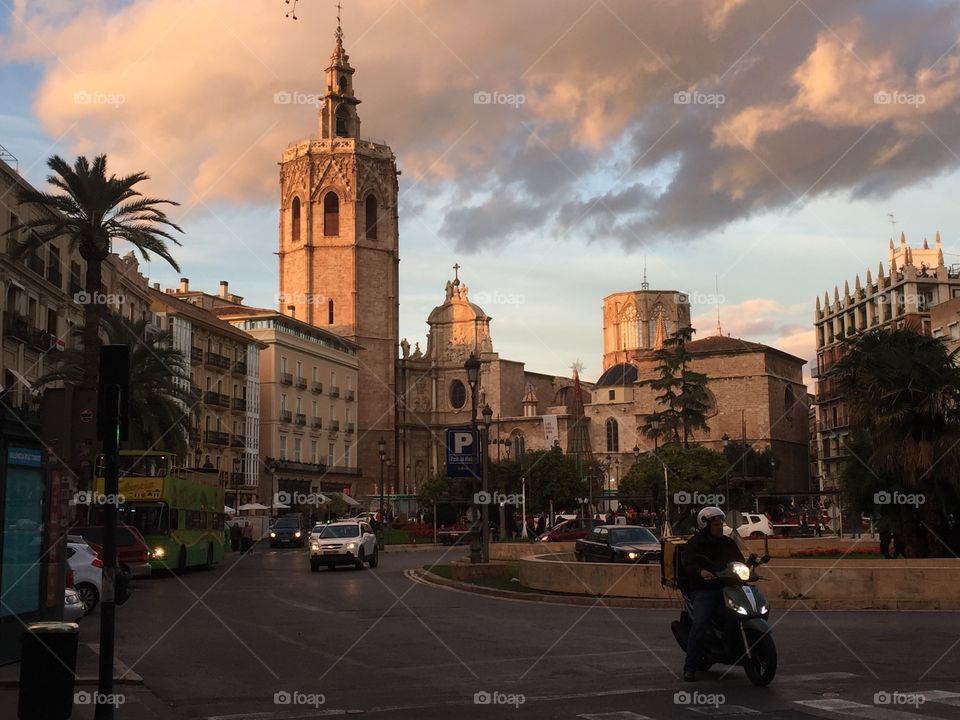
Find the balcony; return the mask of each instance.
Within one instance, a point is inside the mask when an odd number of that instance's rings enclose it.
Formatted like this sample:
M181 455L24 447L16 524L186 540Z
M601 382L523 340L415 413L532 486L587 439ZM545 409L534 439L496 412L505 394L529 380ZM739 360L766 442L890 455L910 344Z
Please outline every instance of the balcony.
M226 356L208 351L206 352L205 363L209 366L219 369L228 370L231 365L230 359Z
M205 433L205 442L209 444L221 445L225 446L229 445L229 437L228 433L217 431L211 431L207 430Z
M305 378L298 376L295 380L295 384L296 388L301 389L305 389L307 386L307 382Z
M236 411L241 411L245 412L247 409L247 403L246 399L234 397L232 400L232 409Z
M80 282L71 276L68 286L68 293L71 298L76 296L78 293L82 292L83 288Z
M42 277L44 276L44 263L42 259L35 254L32 253L27 256L26 263L29 269L36 274Z
M340 421L335 419L330 421L330 432L334 433L340 431Z
M245 360L239 360L234 362L231 370L235 374L243 376L247 375L248 366Z
M208 405L212 405L226 408L230 408L230 399L227 395L213 391L208 391L204 393L204 403Z
M8 312L4 314L4 333L6 337L26 343L30 338L30 329L25 317Z
M322 418L318 417L311 417L311 427L315 429L321 429L323 424L322 422Z
M51 264L47 269L47 272L46 276L47 280L58 288L62 287L63 276L59 266Z
M293 377L291 373L282 372L280 375L280 380L281 384L286 385L293 385Z
M353 434L355 431L355 424L352 422L350 422L346 424L346 428L345 432L348 434Z
M297 413L295 416L295 422L297 425L306 426L306 415L302 413Z
M330 397L335 398L340 396L340 391L339 387L335 386L331 386L329 390L329 393Z
M195 427L188 427L188 439L191 444L195 444L199 442L201 437L201 432L199 428Z
M202 348L195 347L191 347L191 365L198 365L202 364L203 360L203 352Z
M237 472L233 471L228 474L228 478L232 487L237 487L245 484L245 478L243 472Z
M348 401L354 401L355 399L355 391L352 389L348 389L345 395L345 399Z
M231 436L230 443L230 447L245 447L246 443L246 436L241 434L235 434Z
M203 393L200 388L196 386L191 384L190 393L196 401L202 401Z
M361 472L360 468L341 466L336 466L332 465L327 467L327 473L336 474L360 476Z
M321 382L312 382L311 387L311 392L315 394L321 394L323 390L323 386Z
M282 410L280 412L280 422L288 423L292 422L292 411Z

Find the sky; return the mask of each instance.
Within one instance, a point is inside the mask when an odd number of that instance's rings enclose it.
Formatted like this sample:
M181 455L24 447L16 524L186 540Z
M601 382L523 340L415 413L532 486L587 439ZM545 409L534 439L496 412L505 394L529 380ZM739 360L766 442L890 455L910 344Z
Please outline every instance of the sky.
M651 288L688 292L698 337L714 334L718 309L723 332L814 360L814 299L887 260L888 238L903 231L915 246L941 232L947 264L960 261L960 121L960 5L954 2L874 0L341 0L344 44L354 68L362 135L390 144L400 167L400 336L425 346L426 320L458 263L472 297L492 318L493 350L538 372L567 375L576 360L591 381L602 372L602 297L640 287L645 270ZM172 288L180 276L213 293L222 279L251 305L274 306L277 287L278 160L286 145L316 134L316 107L337 24L335 0L298 0L295 21L285 0L0 1L0 141L32 184L44 187L47 157L107 154L111 172L148 172L145 192L181 203L171 214L185 232L175 253L180 273L157 259L141 267L151 280Z

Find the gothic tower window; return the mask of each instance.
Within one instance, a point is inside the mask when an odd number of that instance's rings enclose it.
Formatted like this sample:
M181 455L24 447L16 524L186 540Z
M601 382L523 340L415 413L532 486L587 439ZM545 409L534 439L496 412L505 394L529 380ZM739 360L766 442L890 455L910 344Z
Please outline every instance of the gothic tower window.
M525 439L523 433L517 433L513 438L513 453L515 459L519 460L525 455Z
M336 110L335 121L335 135L339 137L350 137L350 119L349 112L345 104L341 104Z
M292 224L291 229L291 238L293 243L300 242L301 222L301 204L298 197L294 197L291 209L291 220Z
M339 235L339 200L336 192L330 191L324 196L324 236L335 236Z
M334 324L334 299L330 299L328 302L328 324Z
M375 196L371 194L366 197L365 212L365 222L366 230L365 235L367 239L377 240L377 229L378 215L377 202Z
M625 350L638 348L638 315L635 305L629 305L621 316L620 327L621 349Z
M607 452L619 452L619 430L617 421L611 417L606 423L606 430Z

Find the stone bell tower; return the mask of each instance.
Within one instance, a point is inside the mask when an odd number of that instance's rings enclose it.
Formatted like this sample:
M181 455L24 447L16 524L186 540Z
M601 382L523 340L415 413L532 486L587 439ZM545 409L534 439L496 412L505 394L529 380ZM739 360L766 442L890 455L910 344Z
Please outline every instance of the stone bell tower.
M318 136L288 146L283 152L280 172L279 299L280 311L336 333L361 345L356 396L357 427L355 437L340 437L339 442L357 443L357 463L362 472L358 493L371 493L381 471L377 442L383 437L388 457L396 459L395 423L396 403L395 369L399 336L398 301L398 174L395 157L390 147L359 137L360 122L353 85L354 72L343 46L343 34L338 22L334 48L325 71L325 88L318 114ZM385 476L388 488L397 469L395 461Z

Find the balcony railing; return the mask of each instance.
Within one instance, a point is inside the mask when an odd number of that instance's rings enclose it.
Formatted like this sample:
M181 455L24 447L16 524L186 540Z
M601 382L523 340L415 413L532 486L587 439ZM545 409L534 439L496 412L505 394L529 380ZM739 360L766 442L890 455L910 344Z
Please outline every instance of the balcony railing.
M346 424L346 433L349 434L353 434L355 431L355 424L351 422Z
M30 254L27 258L27 265L29 269L37 275L44 276L44 262L40 257L34 254Z
M57 339L55 335L31 326L26 318L12 313L6 313L4 317L4 333L6 337L22 342L40 351L45 352L57 346Z
M201 436L201 432L199 428L195 427L188 427L188 438L191 443L196 443L200 441Z
M312 417L311 422L311 427L315 429L321 429L323 424L322 422L322 418L318 417Z
M243 360L235 361L232 367L232 372L239 375L246 376L248 367L246 361Z
M320 394L323 390L323 386L321 382L312 382L311 387L311 392L316 394Z
M82 292L83 287L79 281L73 278L71 278L68 284L68 292L71 298L76 296L78 293Z
M291 373L281 373L280 380L281 384L288 385L293 385L293 377Z
M280 410L280 421L286 423L290 423L292 420L292 411Z
M245 447L246 443L246 436L241 434L235 434L231 436L230 443L231 447Z
M348 389L345 395L345 399L348 401L354 401L355 399L355 391L352 389Z
M58 288L62 287L63 276L60 268L56 265L50 265L47 269L47 280Z
M360 475L361 471L360 468L341 466L331 465L327 466L327 473L332 473L350 475Z
M230 408L230 399L227 395L213 391L207 391L204 395L204 402L209 405L213 405L226 408Z
M340 390L338 386L331 386L329 390L329 393L330 397L334 397L335 398L340 396Z
M223 445L225 446L229 444L229 437L228 433L217 431L208 431L205 432L205 441L210 444Z
M295 416L295 422L297 425L306 426L306 415L302 413L297 413Z
M307 380L303 377L297 377L295 380L295 386L300 389L305 389L307 386Z
M335 419L330 421L330 430L331 432L335 432L339 431L340 427L340 421Z
M227 370L229 369L231 364L230 359L226 356L208 351L206 354L206 364L220 369Z
M233 410L240 411L247 411L247 403L246 399L242 398L236 398L236 397L232 399L232 406Z
M245 479L243 472L237 472L233 471L228 474L229 481L232 487L236 487L245 484Z
M203 352L202 348L196 347L191 347L191 364L197 365L202 364L203 360Z

